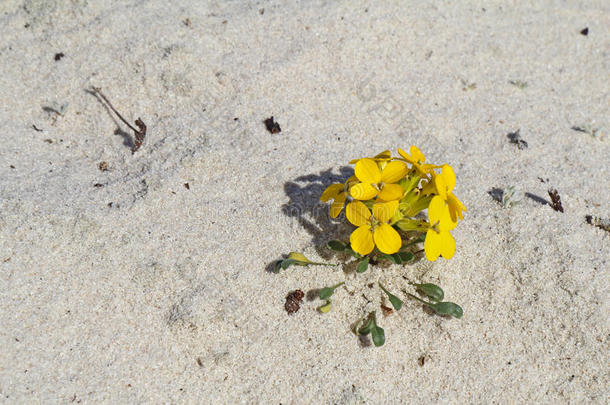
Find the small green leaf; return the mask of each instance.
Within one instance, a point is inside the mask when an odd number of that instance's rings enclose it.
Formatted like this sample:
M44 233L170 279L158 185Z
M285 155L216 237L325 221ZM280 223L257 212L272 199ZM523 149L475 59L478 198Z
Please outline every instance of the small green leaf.
M435 311L438 315L449 315L459 319L463 314L462 308L458 305L452 302L441 302L433 303L427 302L409 293L406 293L409 297L414 298Z
M282 264L283 260L278 260L274 262L272 266L272 271L275 273L279 273L279 272L282 268Z
M327 300L325 304L319 307L318 310L322 313L327 313L330 311L331 307L331 301L329 300Z
M414 255L412 252L404 251L405 252L401 252L394 254L399 256L402 263L406 263L411 261L414 259Z
M357 266L356 272L358 273L362 273L366 271L368 267L370 258L367 256L361 261L360 262Z
M296 265L300 263L299 262L295 260L291 259L285 259L280 262L280 266L282 269L286 269L292 265Z
M314 262L310 260L302 254L297 252L291 252L288 256L288 258L283 260L279 261L279 263L274 266L279 272L279 266L283 269L287 269L289 267L293 265L303 266L314 265L320 265L337 266L334 264L328 263Z
M320 299L325 300L326 300L332 296L335 290L335 289L344 284L344 282L343 282L331 287L326 287L319 290L318 295Z
M327 243L327 247L332 250L335 251L341 252L345 251L347 247L341 242L336 240L332 240Z
M347 252L351 254L355 257L358 258L362 258L363 256L354 251L351 247L350 244L347 244L345 250Z
M367 319L363 325L363 326L358 329L358 333L361 335L365 335L369 334L376 325L375 324L375 312L371 312L367 318Z
M311 261L305 256L301 253L295 252L290 252L288 258L294 260L294 261L306 264L315 263ZM299 264L302 265L304 264Z
M388 298L395 310L400 310L403 304L402 300L399 299L399 298L392 294L379 283L380 288L388 295Z
M444 297L444 293L441 287L437 285L430 283L425 283L421 284L411 283L416 287L422 292L430 299L438 302L442 301Z
M449 315L458 319L462 317L463 313L462 308L458 305L452 302L438 302L429 306L433 309L440 315Z
M383 254L382 255L381 257L386 259L395 264L399 264L401 263L397 262L397 258L393 255ZM399 258L398 260L400 260Z
M375 346L378 347L382 346L385 342L385 336L384 329L380 327L375 325L371 332L372 334L372 339Z

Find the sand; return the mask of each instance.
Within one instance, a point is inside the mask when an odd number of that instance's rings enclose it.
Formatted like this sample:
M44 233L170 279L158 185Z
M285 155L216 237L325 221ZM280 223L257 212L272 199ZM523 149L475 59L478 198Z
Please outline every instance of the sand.
M0 402L5 403L443 403L607 403L610 245L608 232L585 222L586 214L610 219L609 98L610 7L607 2L540 2L536 5L466 4L403 2L207 2L187 4L158 1L103 2L26 0L0 3L0 338ZM327 240L348 235L349 226L332 226L317 199L326 185L349 176L349 159L416 144L432 162L453 164L458 180L455 192L469 209L454 235L458 247L454 259L378 268L356 275L331 266L293 267L274 275L265 269L289 251L299 251L316 260L338 262L321 247ZM408 281L437 282L465 311L462 319L447 319L429 314L409 299L399 312L379 319L387 334L384 347L364 346L350 331L350 324L379 304L381 296L367 285L379 281L400 296ZM284 309L285 294L297 288L306 291L344 281L327 315L316 312L319 301L307 301L290 317ZM132 155L133 134L90 92L96 85L130 123L140 116L148 128L144 145ZM514 185L522 202L506 209L488 192ZM535 199L549 200L547 189L558 189L564 214ZM518 129L529 147L520 149L506 137ZM273 115L282 132L271 135L262 121ZM571 129L588 125L596 135Z

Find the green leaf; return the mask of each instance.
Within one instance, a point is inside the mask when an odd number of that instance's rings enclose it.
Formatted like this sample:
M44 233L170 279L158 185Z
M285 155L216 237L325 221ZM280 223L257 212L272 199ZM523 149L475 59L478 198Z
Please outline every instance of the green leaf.
M310 264L314 263L301 253L297 252L290 252L288 258L300 263L300 265Z
M287 269L289 267L293 265L303 266L314 265L320 265L337 266L334 264L328 263L314 262L310 260L302 254L297 252L291 252L288 256L288 258L280 261L276 263L275 267L276 271L279 271L279 268L283 269Z
M404 251L405 252L401 252L394 254L399 256L402 263L406 263L411 261L414 259L414 255L412 252Z
M384 329L380 327L375 325L371 332L372 332L372 339L375 346L378 347L382 346L385 342L385 336Z
M397 258L394 255L382 254L381 258L382 257L391 262L395 264L399 264L401 263L397 262ZM398 260L400 260L399 258Z
M329 300L327 300L325 304L319 307L318 310L322 313L327 313L330 311L331 307L331 301Z
M411 283L416 287L422 292L430 299L438 302L442 301L444 297L444 293L441 287L437 285L430 283L425 283L421 284Z
M345 251L347 247L341 242L336 240L332 240L327 243L327 247L332 250L335 251L341 252Z
M430 305L438 314L443 315L449 315L458 319L462 317L463 313L462 308L458 305L452 302L438 302Z
M409 293L406 293L409 297L414 298L435 311L438 315L449 315L459 319L463 314L462 308L458 305L452 302L441 302L433 303L427 302Z
M325 300L326 300L332 296L335 290L335 289L344 284L344 282L343 282L331 287L326 287L319 290L318 295L320 299Z
M358 333L361 335L365 335L369 334L376 325L375 324L375 312L371 312L367 318L367 319L363 325L363 326L358 329Z
M295 260L291 259L284 259L286 260L282 260L280 263L281 268L285 270L286 269L292 265L299 264L299 262Z
M366 271L368 267L370 258L367 256L361 261L360 262L357 266L356 272L358 273L362 273Z
M363 256L354 251L351 247L350 244L347 244L345 250L346 251L351 254L355 257L358 258L362 258Z
M282 268L282 264L283 260L278 260L274 262L272 266L272 271L275 273L279 273L279 272Z
M388 296L388 298L395 310L400 310L403 304L402 300L399 299L399 298L392 294L379 283L378 283L380 287Z

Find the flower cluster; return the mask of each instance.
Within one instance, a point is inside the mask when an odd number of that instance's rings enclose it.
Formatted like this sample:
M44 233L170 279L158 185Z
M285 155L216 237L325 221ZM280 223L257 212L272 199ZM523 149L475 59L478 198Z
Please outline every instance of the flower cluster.
M344 183L330 185L322 194L321 201L326 202L333 200L330 209L330 216L335 219L345 207L345 215L348 221L357 227L350 236L350 248L359 255L369 255L376 248L383 254L390 255L399 252L403 244L403 238L412 232L425 234L424 250L427 260L434 261L440 256L446 259L453 257L455 250L455 241L450 233L457 225L458 220L462 220L466 208L453 193L456 182L456 177L451 165L434 165L425 162L425 156L416 146L412 146L409 154L399 148L397 157L392 157L390 151L385 151L373 157L353 160L349 164L355 164L354 175ZM427 221L421 213L427 209Z

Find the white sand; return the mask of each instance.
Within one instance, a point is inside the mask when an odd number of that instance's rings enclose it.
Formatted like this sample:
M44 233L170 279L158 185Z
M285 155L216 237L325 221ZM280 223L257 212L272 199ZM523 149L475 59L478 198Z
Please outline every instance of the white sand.
M329 2L221 2L184 6L161 1L120 2L27 0L0 2L0 396L0 402L215 403L603 403L608 400L609 234L584 222L587 214L610 217L609 96L610 8L608 2L550 2L537 6L472 5ZM315 247L334 236L316 232L317 197L331 177L352 158L417 144L432 162L451 162L459 178L455 192L470 210L454 234L458 246L454 259L347 275L346 289L338 289L329 315L316 313L317 302L305 302L298 313L289 317L283 309L285 295L296 287L305 291L344 280L343 271L328 267L292 268L278 275L264 271L269 262L294 249L322 261ZM448 299L461 304L466 314L459 320L431 316L410 300L399 313L379 320L388 337L383 348L362 347L348 326L380 301L376 291L365 286L380 279L396 294L407 285L403 277L442 284ZM141 117L150 129L144 146L133 156L103 105L84 90L97 85L128 120ZM563 201L564 214L528 198L507 210L489 196L489 189L511 186L547 199L546 189L556 187ZM587 123L606 128L606 137L596 138L570 128ZM519 127L530 148L519 150L505 136ZM261 121L273 115L282 127L281 134L269 134ZM63 115L42 111L67 104ZM510 79L528 82L524 90L508 83ZM109 171L99 171L99 162L108 161ZM360 289L375 302L367 306ZM301 220L286 213L302 212ZM588 37L578 32L589 26Z

